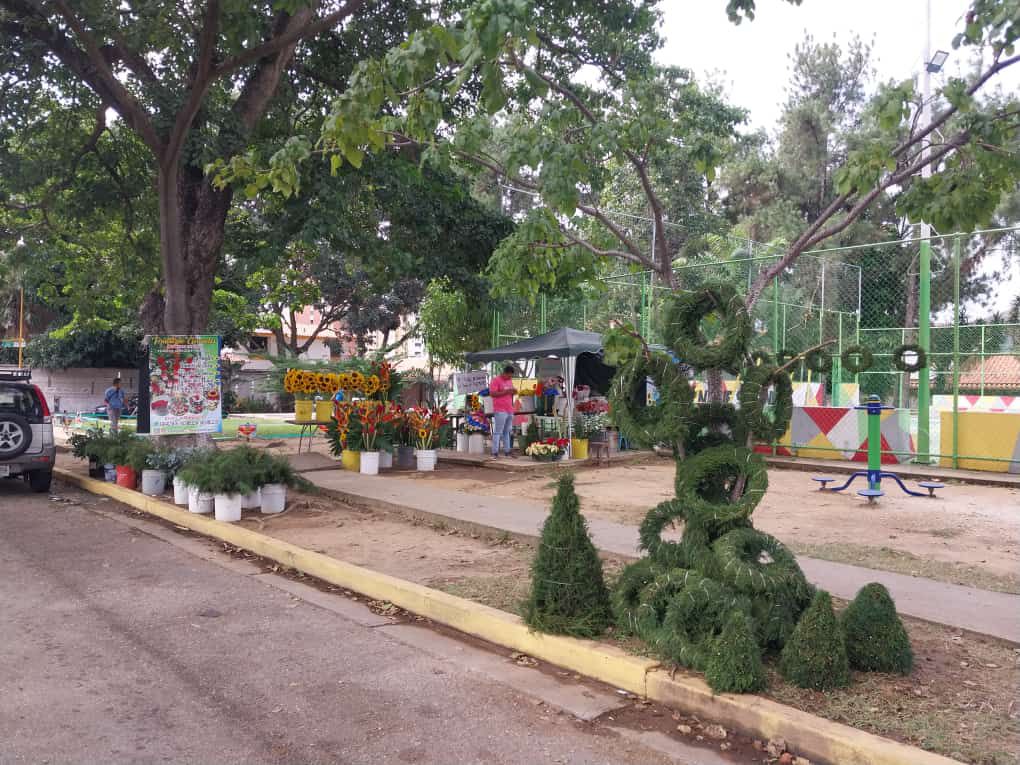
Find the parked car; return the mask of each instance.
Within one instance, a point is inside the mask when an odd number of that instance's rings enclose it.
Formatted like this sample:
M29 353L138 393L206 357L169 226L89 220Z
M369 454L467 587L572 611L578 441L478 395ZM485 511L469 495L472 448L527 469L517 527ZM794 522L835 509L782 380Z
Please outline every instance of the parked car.
M45 397L39 387L31 383L31 372L27 370L0 370L0 478L20 476L29 483L33 491L46 493L50 489L56 454L56 449L50 410Z

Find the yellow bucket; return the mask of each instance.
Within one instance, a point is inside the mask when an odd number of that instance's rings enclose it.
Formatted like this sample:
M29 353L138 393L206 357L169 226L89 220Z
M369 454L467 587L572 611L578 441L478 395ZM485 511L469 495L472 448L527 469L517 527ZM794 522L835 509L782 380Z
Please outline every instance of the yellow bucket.
M360 461L361 453L356 451L344 450L341 455L341 464L344 469L354 472L360 472Z
M320 400L315 402L315 419L320 422L327 422L332 418L333 408L333 402L330 400Z
M572 459L584 460L588 459L588 451L589 443L588 439L571 439L571 449Z
M300 399L295 401L295 419L299 421L311 421L313 418L313 412L314 402L309 399Z

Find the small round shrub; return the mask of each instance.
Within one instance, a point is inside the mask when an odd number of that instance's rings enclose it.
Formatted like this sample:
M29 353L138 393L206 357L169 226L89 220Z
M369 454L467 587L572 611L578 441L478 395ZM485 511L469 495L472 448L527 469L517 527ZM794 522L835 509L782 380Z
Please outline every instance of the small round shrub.
M894 603L887 589L879 583L871 583L862 588L840 618L845 636L847 655L851 667L857 670L904 674L909 674L913 667L913 654L907 633L896 612Z
M788 681L800 687L817 690L825 690L849 685L850 673L843 631L834 614L830 595L826 592L819 590L808 608L802 615L781 653L779 666L782 676Z

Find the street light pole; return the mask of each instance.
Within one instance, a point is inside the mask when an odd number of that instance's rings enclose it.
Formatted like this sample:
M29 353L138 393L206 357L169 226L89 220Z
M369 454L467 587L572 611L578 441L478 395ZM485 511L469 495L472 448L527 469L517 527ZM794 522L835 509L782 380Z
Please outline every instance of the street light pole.
M919 225L920 251L918 325L918 343L929 360L918 372L918 436L916 462L927 465L930 461L930 376L928 364L930 360L931 272L931 225L922 220ZM931 0L926 0L926 19L922 79L922 125L926 127L931 118L930 99L930 82L933 69L931 62ZM922 178L928 178L931 173L930 165L924 164L921 171ZM922 150L922 158L927 159L930 143L927 139Z

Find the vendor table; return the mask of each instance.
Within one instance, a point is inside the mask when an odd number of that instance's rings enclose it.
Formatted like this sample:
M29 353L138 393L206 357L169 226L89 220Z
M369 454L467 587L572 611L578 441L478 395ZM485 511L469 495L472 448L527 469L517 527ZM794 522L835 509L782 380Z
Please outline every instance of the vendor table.
M328 424L317 420L305 420L287 419L286 423L297 425L301 427L299 436L298 453L302 453L302 447L307 437L307 452L311 453L312 441L314 436L319 427Z

